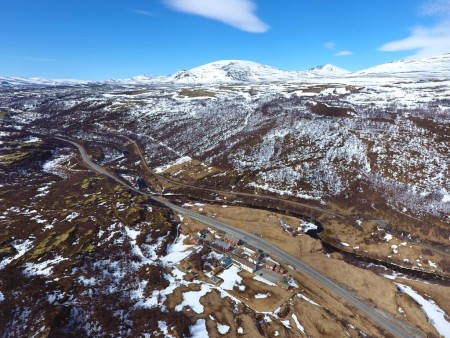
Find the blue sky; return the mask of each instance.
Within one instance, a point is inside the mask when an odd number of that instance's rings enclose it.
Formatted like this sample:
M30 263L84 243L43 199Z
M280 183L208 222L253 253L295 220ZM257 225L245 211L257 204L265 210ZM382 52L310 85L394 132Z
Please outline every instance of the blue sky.
M32 0L0 0L0 76L94 79L123 78L142 74L163 75L222 59L246 59L290 70L300 70L323 64L330 63L352 70L356 70L406 57L420 57L450 52L450 0L270 0Z

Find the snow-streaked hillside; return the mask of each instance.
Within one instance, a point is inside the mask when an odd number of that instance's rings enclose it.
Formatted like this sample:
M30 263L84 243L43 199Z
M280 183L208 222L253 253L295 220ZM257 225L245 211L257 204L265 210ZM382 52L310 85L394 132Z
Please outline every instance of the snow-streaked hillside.
M317 75L326 76L344 76L350 73L352 73L351 72L343 68L335 66L330 64L326 64L326 65L317 66L312 68L307 71L309 72Z
M62 86L71 85L69 86L88 84L89 81L78 80L68 79L56 79L34 78L12 77L0 77L0 88L24 87L45 86Z
M450 53L434 57L414 60L402 60L380 65L356 72L351 72L339 67L329 64L319 66L303 71L289 71L251 61L239 60L220 60L187 70L181 70L169 76L150 76L142 75L126 79L114 79L102 81L56 80L37 78L0 77L0 88L39 86L47 86L91 84L126 85L196 85L230 83L259 83L282 82L296 82L327 81L331 79L336 82L347 82L349 78L357 83L378 82L396 78L407 79L413 81L431 79L450 79Z
M214 62L185 71L180 71L166 79L170 82L187 84L206 83L222 83L245 82L261 82L284 81L290 81L311 75L306 72L286 71L273 67L256 63L251 61L237 60L224 60Z
M368 76L373 77L398 77L415 79L420 78L427 79L431 78L436 79L450 79L450 53L433 57L421 59L407 60L401 60L380 65L356 72L352 73L351 76L356 77L364 77Z

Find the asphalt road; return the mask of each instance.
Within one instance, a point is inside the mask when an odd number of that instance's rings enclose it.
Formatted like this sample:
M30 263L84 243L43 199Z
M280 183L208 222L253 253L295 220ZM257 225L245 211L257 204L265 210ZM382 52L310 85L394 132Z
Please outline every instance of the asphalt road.
M405 322L401 322L390 315L374 308L358 298L355 294L342 287L321 273L304 263L286 253L279 248L259 237L195 212L191 210L173 204L157 196L141 192L133 187L127 182L120 179L91 160L85 149L76 142L60 137L56 137L57 139L68 142L77 147L83 160L91 169L109 177L118 183L139 194L149 196L153 199L168 207L174 211L201 222L207 225L226 232L243 239L250 244L260 249L283 262L290 265L300 272L305 273L330 290L331 290L356 308L380 327L397 337L405 338L424 337L423 333L419 332L409 324Z

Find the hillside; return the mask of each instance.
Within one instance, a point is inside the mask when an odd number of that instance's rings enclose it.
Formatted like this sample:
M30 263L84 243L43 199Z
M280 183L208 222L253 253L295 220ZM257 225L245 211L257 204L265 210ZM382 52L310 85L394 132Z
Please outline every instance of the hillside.
M300 72L285 71L247 61L219 61L166 77L153 78L144 76L93 83L1 78L6 82L0 92L0 329L9 336L78 336L231 337L245 335L252 337L283 336L384 337L390 335L378 322L298 267L271 255L265 246L255 268L220 267L228 246L230 237L210 225L218 221L245 232L240 242L253 238L266 242L325 275L378 313L431 337L449 332L445 313L450 313L450 264L448 242L450 235L450 55L427 59L400 61L351 74L331 64ZM263 272L275 277L275 283L261 277ZM87 158L102 168L90 166Z

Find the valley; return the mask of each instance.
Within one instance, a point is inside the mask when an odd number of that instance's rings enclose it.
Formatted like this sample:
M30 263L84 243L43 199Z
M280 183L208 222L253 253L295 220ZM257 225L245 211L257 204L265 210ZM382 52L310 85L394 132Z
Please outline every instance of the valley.
M54 337L69 332L82 335L115 332L125 336L205 336L310 336L439 337L449 328L450 228L450 177L449 173L450 111L450 53L439 57L388 64L354 73L330 66L295 73L244 61L222 61L159 78L146 77L100 82L32 82L3 78L0 93L0 175L0 224L0 332L7 330L20 337L35 332ZM279 262L296 285L285 290L255 280L247 271L226 270L224 285L213 285L208 276L219 263L219 256L208 246L191 242L198 232L209 228L234 234ZM277 300L274 308L262 294ZM439 310L426 312L433 303Z

